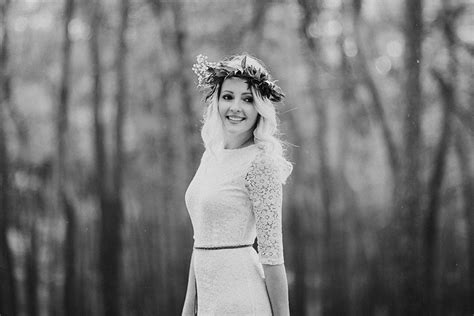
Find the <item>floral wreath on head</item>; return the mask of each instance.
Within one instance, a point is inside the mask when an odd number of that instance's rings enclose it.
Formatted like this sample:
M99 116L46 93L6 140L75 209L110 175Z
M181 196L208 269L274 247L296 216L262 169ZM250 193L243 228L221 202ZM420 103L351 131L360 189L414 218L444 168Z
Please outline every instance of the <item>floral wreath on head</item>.
M247 65L247 56L244 56L239 67L230 66L230 60L224 60L220 62L208 62L208 57L201 54L196 57L197 62L193 65L192 69L197 76L198 80L198 87L204 94L206 100L208 100L214 93L217 87L226 79L232 77L236 77L244 79L248 84L254 87L261 97L267 98L273 102L280 102L285 96L279 86L271 79L269 74L265 70L259 69L252 65Z

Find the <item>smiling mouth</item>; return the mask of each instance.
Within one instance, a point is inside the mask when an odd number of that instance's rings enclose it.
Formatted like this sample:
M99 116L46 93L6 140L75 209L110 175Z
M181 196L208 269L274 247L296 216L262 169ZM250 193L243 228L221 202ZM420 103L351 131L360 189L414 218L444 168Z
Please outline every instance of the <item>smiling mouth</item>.
M245 119L244 117L234 116L226 116L226 119L232 122L238 123L244 121Z

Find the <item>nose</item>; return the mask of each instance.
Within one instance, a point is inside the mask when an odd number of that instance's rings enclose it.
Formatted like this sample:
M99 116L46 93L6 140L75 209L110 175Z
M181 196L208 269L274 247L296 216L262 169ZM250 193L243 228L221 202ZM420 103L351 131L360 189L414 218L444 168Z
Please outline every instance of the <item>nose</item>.
M237 99L234 99L230 106L229 110L232 112L241 112L241 107L240 100L236 98Z

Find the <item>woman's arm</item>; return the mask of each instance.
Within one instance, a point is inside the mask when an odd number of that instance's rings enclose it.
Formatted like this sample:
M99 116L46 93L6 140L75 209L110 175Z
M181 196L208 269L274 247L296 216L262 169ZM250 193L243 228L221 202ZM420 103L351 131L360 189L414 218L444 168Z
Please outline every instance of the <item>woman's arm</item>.
M194 316L194 311L196 296L196 284L194 271L193 258L193 254L192 254L190 262L187 290L186 293L185 300L182 312L182 316Z
M288 289L286 272L284 264L273 265L263 264L263 266L265 277L265 281L271 305L273 314L275 316L290 316L289 308Z
M266 287L273 312L273 315L289 315L289 304L287 278L284 264L282 232L282 181L280 175L280 170L276 162L270 157L266 155L260 155L252 163L246 176L246 185L252 205L253 212L255 216L259 258L264 270Z

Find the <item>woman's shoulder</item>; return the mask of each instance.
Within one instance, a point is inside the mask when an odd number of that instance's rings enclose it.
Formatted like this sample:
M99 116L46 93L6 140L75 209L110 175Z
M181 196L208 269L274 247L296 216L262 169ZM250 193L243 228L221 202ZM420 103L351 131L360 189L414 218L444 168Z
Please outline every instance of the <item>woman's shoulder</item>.
M256 154L250 165L249 174L255 173L263 175L267 177L271 177L280 182L284 184L292 169L292 164L287 161L281 155L275 154L269 151L263 146L257 145L258 149Z

